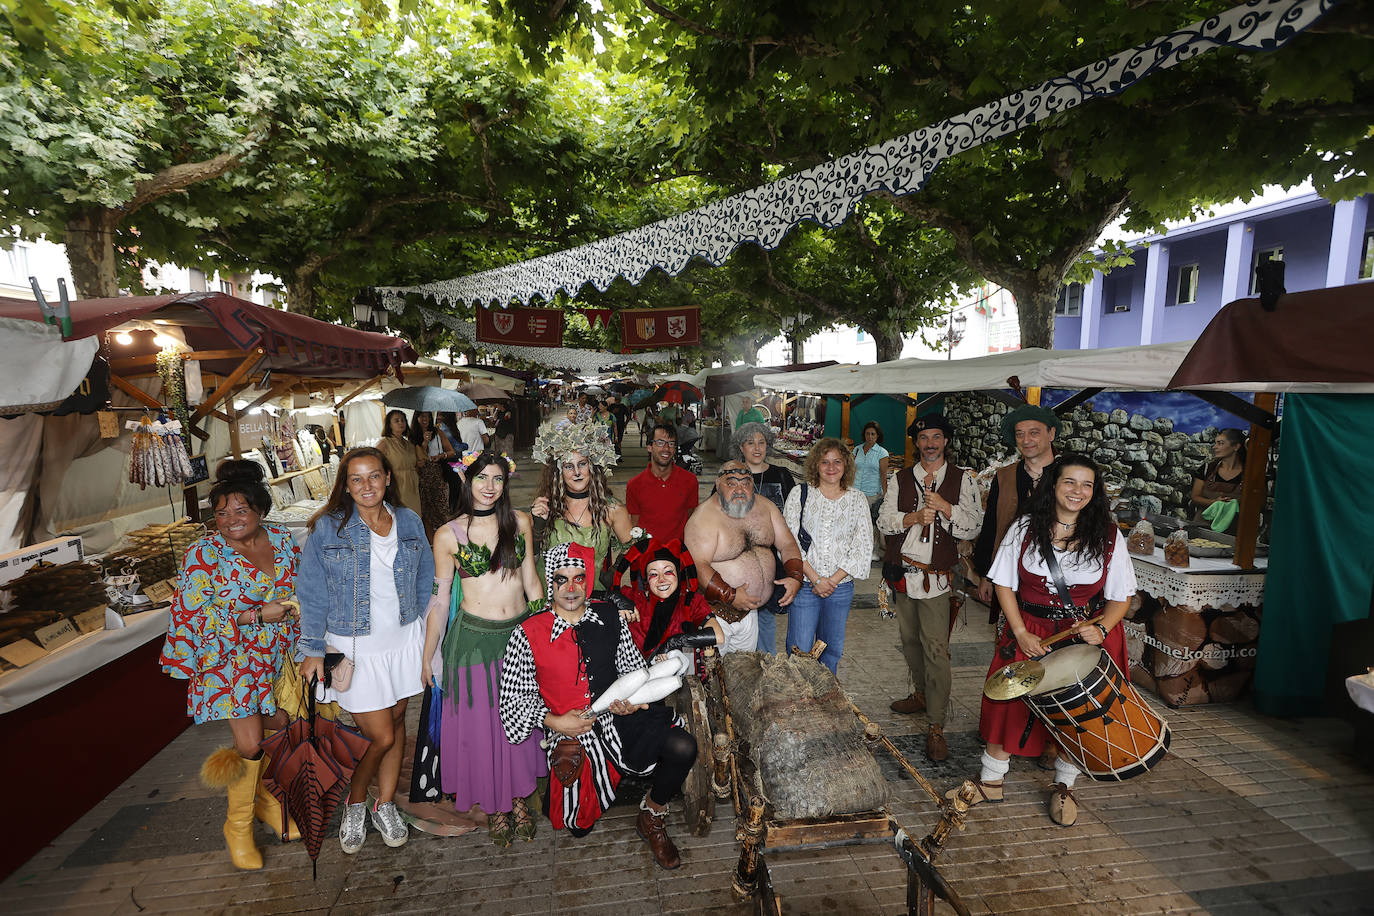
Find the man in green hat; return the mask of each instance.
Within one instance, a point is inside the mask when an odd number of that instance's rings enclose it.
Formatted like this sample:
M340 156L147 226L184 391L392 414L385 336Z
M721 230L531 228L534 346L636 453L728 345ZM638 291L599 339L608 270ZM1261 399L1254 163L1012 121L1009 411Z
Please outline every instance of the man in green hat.
M978 599L990 608L990 617L994 622L997 614L993 582L987 577L995 555L1020 506L1024 506L1046 467L1055 460L1054 439L1060 425L1060 418L1051 409L1027 404L1012 410L1001 420L1001 438L1006 445L1018 449L1020 459L999 469L993 479L986 504L980 533L976 539L971 560L979 578ZM1041 767L1053 769L1054 744L1050 743L1040 762Z
M1001 438L1007 446L1016 448L1020 455L1020 460L999 469L993 480L986 504L982 527L974 547L972 558L975 570L981 578L978 590L979 600L992 607L994 599L993 585L987 577L995 553L1020 506L1024 506L1043 471L1055 459L1054 440L1060 425L1060 418L1051 409L1027 404L1013 410L1003 417L1001 423Z

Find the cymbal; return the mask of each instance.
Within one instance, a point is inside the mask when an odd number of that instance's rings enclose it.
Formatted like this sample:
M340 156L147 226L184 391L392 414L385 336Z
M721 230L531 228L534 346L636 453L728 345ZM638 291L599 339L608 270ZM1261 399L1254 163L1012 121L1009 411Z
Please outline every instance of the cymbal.
M1033 659L1027 659L1004 666L999 669L985 681L984 695L993 700L1009 700L1021 697L1032 692L1045 676L1045 667L1040 661Z

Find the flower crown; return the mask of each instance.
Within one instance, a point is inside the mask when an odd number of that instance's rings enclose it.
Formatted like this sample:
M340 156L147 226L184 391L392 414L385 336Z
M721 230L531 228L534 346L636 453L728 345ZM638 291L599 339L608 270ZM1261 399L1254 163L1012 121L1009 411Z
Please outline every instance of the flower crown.
M589 420L578 423L567 423L560 427L553 423L547 423L540 427L532 453L534 460L541 463L560 461L569 454L575 452L587 458L590 463L608 471L619 461L605 423Z
M460 465L462 470L466 472L482 453L482 450L469 450L453 464ZM508 477L516 472L516 463L509 457L507 453L503 452L499 455L504 462Z

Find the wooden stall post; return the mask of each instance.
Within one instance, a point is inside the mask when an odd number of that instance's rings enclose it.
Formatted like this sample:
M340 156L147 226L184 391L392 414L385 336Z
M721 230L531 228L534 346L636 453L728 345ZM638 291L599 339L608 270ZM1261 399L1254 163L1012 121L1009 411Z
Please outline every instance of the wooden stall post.
M239 415L230 397L225 406L229 435L230 448L233 459L242 459L241 436L238 421Z
M841 418L840 439L844 441L848 440L850 435L851 400L848 395L841 395Z
M1235 540L1234 564L1243 569L1253 568L1261 513L1267 498L1267 464L1272 441L1271 428L1252 423L1247 444L1247 461L1244 469ZM1254 398L1255 405L1273 414L1276 406L1276 393L1259 391Z

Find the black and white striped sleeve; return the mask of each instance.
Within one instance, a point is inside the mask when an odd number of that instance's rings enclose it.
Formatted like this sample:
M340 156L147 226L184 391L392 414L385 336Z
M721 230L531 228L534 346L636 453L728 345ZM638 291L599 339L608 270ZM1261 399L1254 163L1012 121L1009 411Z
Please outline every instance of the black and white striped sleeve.
M507 739L512 744L517 744L529 737L534 729L541 727L548 710L539 691L533 654L523 627L516 627L509 640L504 660L499 692L499 713Z

